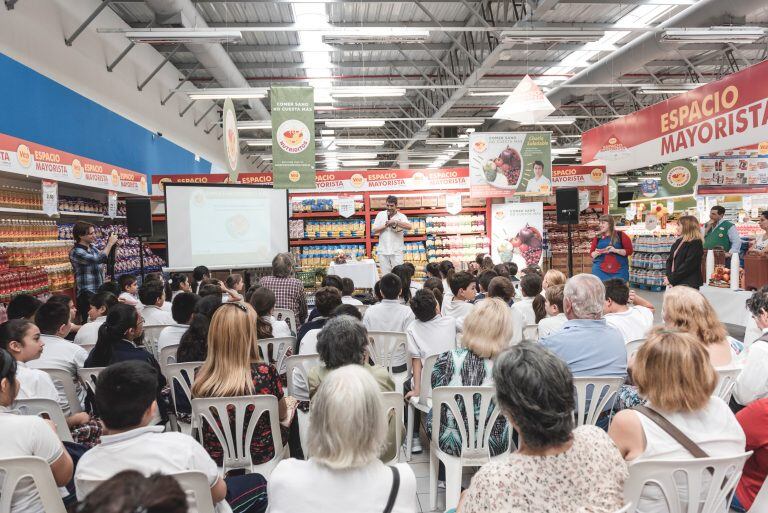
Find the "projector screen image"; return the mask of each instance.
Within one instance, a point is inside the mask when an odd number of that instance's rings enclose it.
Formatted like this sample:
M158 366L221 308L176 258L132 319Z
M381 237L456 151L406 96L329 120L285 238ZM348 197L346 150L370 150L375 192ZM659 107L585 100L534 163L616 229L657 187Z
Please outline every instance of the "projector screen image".
M276 253L288 252L287 203L287 191L244 185L195 185L165 183L169 267L173 269L193 268L202 265L212 268L227 268L269 266Z

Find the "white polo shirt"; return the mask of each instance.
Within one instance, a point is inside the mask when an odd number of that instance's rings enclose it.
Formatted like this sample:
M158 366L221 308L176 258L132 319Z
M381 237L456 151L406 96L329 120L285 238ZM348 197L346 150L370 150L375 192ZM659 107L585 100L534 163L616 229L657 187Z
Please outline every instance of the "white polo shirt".
M556 332L560 331L567 319L566 315L564 313L560 313L555 316L551 316L541 319L538 325L538 334L540 339Z
M106 319L106 316L101 316L82 325L75 336L74 343L78 345L89 344L89 345L96 344L98 337L98 333L99 329Z
M27 364L18 361L16 378L19 383L19 392L16 399L32 399L37 398L50 399L59 403L64 411L65 416L69 416L69 406L68 402L62 403L58 392L51 377L45 372L41 370L29 368Z
M291 331L286 321L282 320L278 320L273 316L267 316L262 318L271 324L273 337L276 338L290 337L295 335Z
M176 323L171 314L163 309L157 307L153 305L147 305L142 308L140 313L144 319L144 326L167 325L175 325Z
M445 317L438 315L426 322L416 319L409 325L406 331L408 342L408 350L412 358L420 358L423 362L427 357L456 349L457 327L456 319L452 317Z
M379 242L377 248L377 254L382 255L389 255L402 254L404 249L404 230L399 229L385 228L379 235ZM407 217L399 211L390 219L386 210L378 213L374 221L373 229L383 228L388 221L393 220L406 223L408 222Z
M456 321L457 330L462 332L464 320L469 313L471 313L475 305L464 300L456 300L453 296L449 301L444 298L442 306L441 312L444 317L453 317Z
M409 307L402 304L397 300L392 300L384 299L380 303L370 306L366 311L363 319L363 323L369 331L384 331L405 333L407 328L415 318L412 311ZM392 360L392 365L396 367L406 364L407 356L404 351L402 354L394 354Z
M653 312L648 308L640 306L631 306L624 312L608 313L604 315L606 322L617 329L621 333L625 343L644 338L652 327L654 318Z
M189 325L179 324L173 324L175 325L168 326L161 331L157 343L158 352L164 348L175 344L179 344L182 337L189 327Z
M359 300L351 296L342 296L341 300L342 304L346 304L356 306L360 306L364 304Z
M85 398L85 390L78 383L78 370L83 368L88 355L86 350L74 343L60 337L42 334L41 338L45 344L43 351L39 359L27 362L27 366L31 369L51 368L66 371L71 375L76 387L81 406ZM59 396L59 403L64 411L65 415L69 415L70 409L68 400L63 385L58 382L54 382Z

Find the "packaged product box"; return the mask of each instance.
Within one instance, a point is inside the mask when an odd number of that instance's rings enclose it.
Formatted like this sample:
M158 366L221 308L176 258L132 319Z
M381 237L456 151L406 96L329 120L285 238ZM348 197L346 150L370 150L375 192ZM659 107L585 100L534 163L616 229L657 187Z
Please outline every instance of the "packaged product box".
M424 208L434 208L438 206L438 197L436 196L425 196L421 198L421 206Z
M402 208L421 208L421 197L407 196L405 197L399 198L399 206Z
M386 197L370 197L370 206L371 210L382 210L386 208Z

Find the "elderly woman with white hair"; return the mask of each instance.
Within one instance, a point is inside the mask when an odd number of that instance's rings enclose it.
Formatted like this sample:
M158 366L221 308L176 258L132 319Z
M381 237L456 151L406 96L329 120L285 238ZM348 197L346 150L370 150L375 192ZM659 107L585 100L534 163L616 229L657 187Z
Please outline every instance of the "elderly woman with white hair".
M361 365L352 364L333 370L323 380L312 400L310 413L312 424L308 442L310 458L306 461L291 459L281 461L272 473L268 485L269 512L273 513L328 512L412 513L417 510L415 475L406 462L388 468L378 458L385 444L387 432L387 423L378 384L371 374Z

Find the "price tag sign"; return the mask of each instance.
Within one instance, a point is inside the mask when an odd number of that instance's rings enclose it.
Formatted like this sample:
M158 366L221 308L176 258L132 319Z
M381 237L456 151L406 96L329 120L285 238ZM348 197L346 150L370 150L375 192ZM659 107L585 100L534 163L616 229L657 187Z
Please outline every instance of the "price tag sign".
M50 180L42 180L42 200L43 212L47 215L52 216L58 214L58 183Z
M669 214L670 216L674 211L674 200L667 200L666 203L666 207Z
M450 195L446 195L446 209L450 214L455 215L459 213L462 209L461 194L452 194Z
M113 218L117 217L117 193L114 191L108 191L108 214L107 212L108 217Z
M343 217L348 218L353 215L355 211L354 200L353 198L339 198L337 201L337 206L339 214Z
M589 207L590 191L587 189L579 189L578 193L579 197L579 207L580 211L583 211Z
M647 216L646 214L645 224L645 228L650 231L651 231L656 229L658 225L658 219L656 215L652 214L648 214Z

